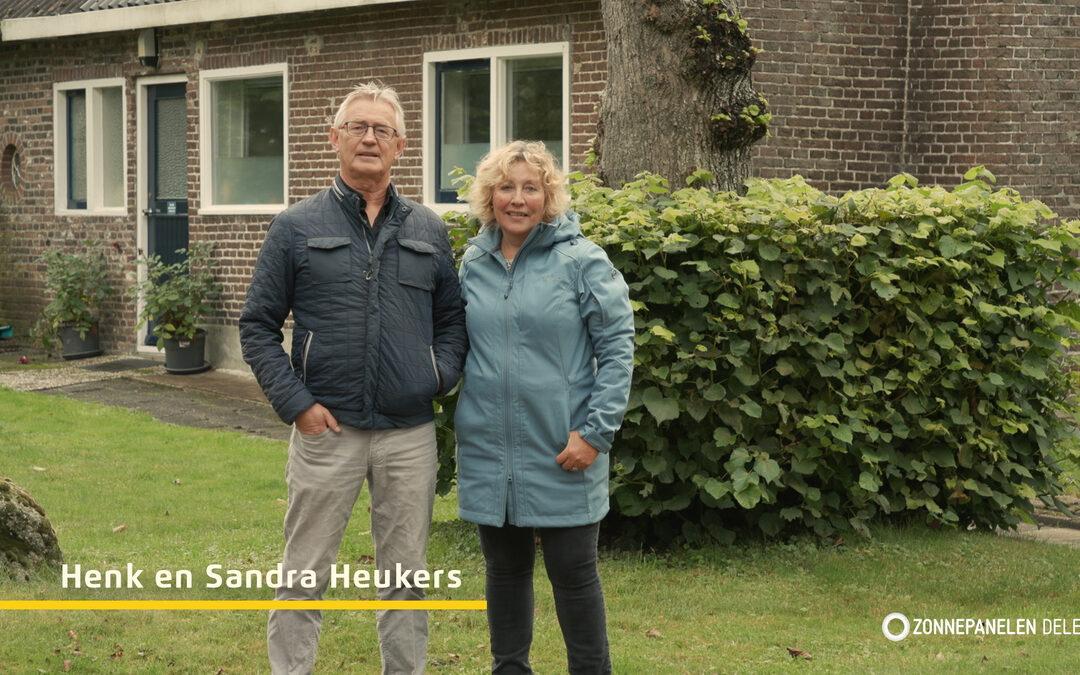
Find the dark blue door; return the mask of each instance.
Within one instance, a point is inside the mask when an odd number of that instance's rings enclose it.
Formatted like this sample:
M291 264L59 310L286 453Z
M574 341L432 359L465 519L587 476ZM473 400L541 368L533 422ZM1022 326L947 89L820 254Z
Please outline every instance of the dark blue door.
M186 83L147 86L148 133L147 210L148 254L158 254L166 264L181 261L184 257L175 251L188 247L188 183ZM146 345L157 344L150 324L147 328Z

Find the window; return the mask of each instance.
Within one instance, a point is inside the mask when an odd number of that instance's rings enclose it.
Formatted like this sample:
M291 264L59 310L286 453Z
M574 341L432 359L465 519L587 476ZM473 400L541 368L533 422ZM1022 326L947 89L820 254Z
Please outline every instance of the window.
M20 196L22 188L22 180L20 152L16 144L9 144L4 148L0 165L0 191L5 199L15 200Z
M55 132L54 156L58 170L55 182L56 212L124 213L126 209L125 106L122 79L55 84L54 88Z
M212 71L201 73L201 102L202 212L237 213L277 213L285 203L287 192L287 101L285 65Z
M448 173L459 167L473 174L479 160L490 150L512 140L542 140L565 167L569 143L569 105L568 44L561 43L430 53L425 55L424 80L424 193L427 203L456 204L456 187Z

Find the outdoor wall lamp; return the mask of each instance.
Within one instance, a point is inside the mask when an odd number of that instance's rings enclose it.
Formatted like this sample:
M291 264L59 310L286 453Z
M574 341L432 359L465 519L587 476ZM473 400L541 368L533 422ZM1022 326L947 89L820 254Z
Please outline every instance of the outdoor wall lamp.
M156 30L153 28L148 28L140 31L138 35L137 44L137 54L139 63L145 67L156 68L158 65L158 56L156 42Z

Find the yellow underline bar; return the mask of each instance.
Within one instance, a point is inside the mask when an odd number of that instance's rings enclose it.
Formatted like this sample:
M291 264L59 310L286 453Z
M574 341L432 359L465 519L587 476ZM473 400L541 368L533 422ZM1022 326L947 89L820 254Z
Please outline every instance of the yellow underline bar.
M41 601L0 601L0 610L236 610L269 610L273 609L292 610L317 609L322 610L486 610L487 601L451 601L447 600L415 601L326 601L268 601L236 600L229 601L125 600L108 601L100 600L45 600Z

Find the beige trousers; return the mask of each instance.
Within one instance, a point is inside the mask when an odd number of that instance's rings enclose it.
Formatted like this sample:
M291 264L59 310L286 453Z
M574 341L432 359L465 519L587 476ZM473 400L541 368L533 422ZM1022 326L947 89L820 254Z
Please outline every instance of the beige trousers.
M284 523L285 549L283 559L283 578L287 579L289 570L313 570L317 576L316 588L282 586L276 590L275 600L320 600L330 580L330 565L334 563L352 510L366 480L371 498L371 528L375 545L375 567L386 578L395 579L398 564L406 570L426 570L426 548L433 509L437 462L434 422L410 428L370 431L341 425L341 434L328 430L319 436L306 436L293 429L286 472L288 505ZM272 610L268 619L267 638L271 670L276 675L307 675L313 671L321 623L320 610ZM376 610L383 675L423 673L426 665L428 618L425 610ZM423 600L423 589L390 586L376 589L379 600Z

